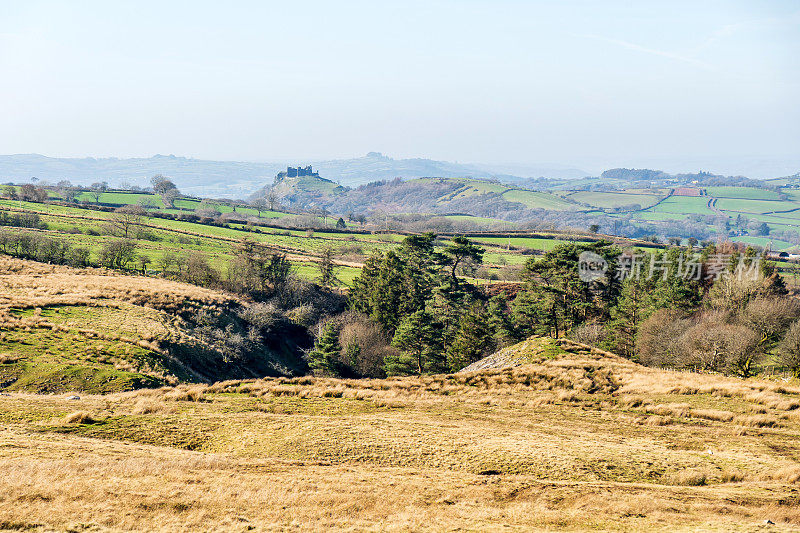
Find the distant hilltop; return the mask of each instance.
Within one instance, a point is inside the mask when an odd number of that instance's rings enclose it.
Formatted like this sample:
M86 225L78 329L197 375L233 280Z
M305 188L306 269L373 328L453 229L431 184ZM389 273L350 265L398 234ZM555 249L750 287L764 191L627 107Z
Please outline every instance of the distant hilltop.
M160 155L144 158L56 158L33 154L0 155L0 182L27 182L33 178L54 183L65 179L84 186L99 181L107 181L113 186L120 186L126 183L143 186L156 174L166 175L185 193L206 197L244 198L285 169L287 178L323 176L347 186L356 186L379 180L389 180L399 177L410 179L432 176L492 178L521 185L529 176L546 176L552 178L577 178L589 176L586 172L568 167L556 168L537 167L513 168L500 165L472 165L418 158L408 159L394 159L379 152L370 152L365 156L348 159L304 161L302 166L287 167L293 160L281 160L258 162L205 160L169 155Z

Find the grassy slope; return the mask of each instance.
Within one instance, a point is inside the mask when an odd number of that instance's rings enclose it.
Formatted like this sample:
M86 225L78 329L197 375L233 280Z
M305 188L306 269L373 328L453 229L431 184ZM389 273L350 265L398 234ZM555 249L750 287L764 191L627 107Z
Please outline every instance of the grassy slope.
M708 187L707 190L708 195L718 198L736 198L758 200L779 200L779 196L777 192L770 190L747 187L720 186L718 187Z
M536 208L552 210L568 210L575 209L576 205L566 201L557 195L546 192L539 192L515 187L494 182L470 179L454 178L446 178L445 181L451 181L463 186L453 197L441 198L438 205L446 206L452 200L458 200L488 193L500 194L508 201L521 203L529 208ZM424 183L430 181L442 181L442 178L420 178L412 181Z
M569 195L570 199L593 206L605 208L611 208L635 204L639 204L642 208L646 208L656 203L661 198L655 194L636 194L629 191L613 192L595 192L581 191Z
M559 197L550 193L530 191L522 189L512 189L502 194L503 196L508 201L521 203L527 207L533 209L538 208L552 210L567 210L576 209L575 205L565 201Z
M18 527L144 529L264 529L497 530L501 529L618 530L756 530L767 518L777 524L771 529L792 529L800 525L800 513L796 505L800 447L800 389L770 383L647 369L613 356L577 345L540 340L513 348L527 365L446 376L359 381L310 378L240 382L88 397L73 402L57 396L11 395L0 399L0 522Z
M225 359L216 340L199 337L190 316L202 310L223 328L231 324L231 333L247 335L248 326L236 320L236 309L245 304L232 296L193 286L159 279L117 275L96 269L79 270L0 257L0 389L45 392L81 391L90 392L112 392L185 381L206 381L231 377L274 375L299 369L293 354L291 334L285 331L265 340L243 361Z
M779 211L786 211L800 208L800 205L793 202L785 201L755 200L735 198L722 198L717 201L716 207L722 210L737 212L752 213L769 213Z
M292 261L297 265L297 273L304 278L312 279L318 276L315 264L319 254L329 246L339 257L341 265L337 276L348 285L358 273L358 266L372 253L387 250L403 239L403 235L398 234L328 233L320 231L288 230L269 228L259 228L259 233L245 231L245 225L231 224L227 227L217 227L188 222L149 217L144 220L147 228L158 240L139 240L139 252L151 258L151 269L158 269L158 260L166 253L181 254L191 251L203 255L216 267L224 271L232 256L232 249L238 241L246 237L275 247L287 253ZM91 235L92 231L103 233L113 214L101 211L47 204L0 200L0 208L40 213L41 220L48 224L48 233L56 233L74 244L88 248L96 256L103 244L114 238L106 235ZM502 250L501 246L487 242L491 258L497 258L498 262L488 267L518 262L518 252Z
M672 196L663 202L647 211L654 213L691 214L699 214L714 215L713 211L707 207L708 197L703 197Z

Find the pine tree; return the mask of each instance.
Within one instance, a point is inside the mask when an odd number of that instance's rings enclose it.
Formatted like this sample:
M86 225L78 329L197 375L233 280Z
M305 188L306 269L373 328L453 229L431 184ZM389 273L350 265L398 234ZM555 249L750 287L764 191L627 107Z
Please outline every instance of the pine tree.
M385 361L385 368L388 374L417 374L441 372L446 371L446 362L442 353L440 327L435 321L431 314L423 310L414 313L406 317L399 325L392 340L392 345L400 350L401 354L397 356L388 356Z
M459 327L454 340L445 351L450 372L456 372L485 356L487 351L493 346L492 330L486 313L479 308L470 310L463 314L459 322Z
M474 244L467 238L463 236L457 236L452 239L453 244L445 248L444 253L450 258L449 262L451 269L451 277L456 280L456 272L459 265L469 261L480 264L483 260L484 249Z
M616 277L616 267L619 249L604 240L593 243L585 244L570 243L559 245L539 259L530 259L525 265L523 276L526 282L524 292L516 297L521 303L515 303L515 315L529 322L524 323L524 330L556 336L592 318L606 319L619 293L619 282ZM580 256L584 252L591 252L600 256L606 261L607 269L597 280L585 281L580 278L578 269Z
M635 344L636 334L645 314L643 308L647 294L640 280L635 278L628 278L623 285L617 304L612 313L612 319L610 323L615 350L622 355L631 358L635 358Z
M513 341L518 339L518 334L514 325L510 311L508 301L505 293L501 293L490 299L487 307L488 323L494 336L497 345L505 345Z
M315 373L330 375L338 375L339 371L339 359L341 352L341 347L339 343L339 326L333 322L329 322L322 330L321 334L316 340L312 351L308 353L308 359L309 365Z
M334 252L330 247L326 247L323 251L320 261L317 266L320 272L319 281L323 287L329 287L341 283L336 274L336 267L334 261Z

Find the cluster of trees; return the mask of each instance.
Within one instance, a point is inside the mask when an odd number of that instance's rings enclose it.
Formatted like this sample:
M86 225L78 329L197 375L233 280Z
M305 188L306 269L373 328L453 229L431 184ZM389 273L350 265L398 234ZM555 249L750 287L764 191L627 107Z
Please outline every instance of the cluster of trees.
M65 264L77 267L89 266L90 256L88 249L71 245L68 241L50 237L37 233L0 228L0 252L15 257L54 264Z
M676 306L652 310L642 316L633 344L635 356L644 364L677 368L686 368L729 373L744 377L752 376L766 364L788 369L795 373L800 372L800 352L797 344L800 339L800 306L796 300L786 296L786 289L777 274L768 265L756 279L740 279L736 276L721 277L709 290L703 303L690 310Z
M32 184L24 184L18 187L11 185L4 186L3 195L12 200L18 200L41 203L47 201L49 197L47 190L44 188L35 186Z
M0 226L6 226L24 228L47 229L46 223L41 222L40 216L35 213L19 213L3 211L0 211Z
M464 238L456 238L450 246L434 247L434 234L408 236L398 249L370 257L349 293L349 312L318 325L317 343L308 356L310 366L319 373L352 377L391 374L421 374L459 370L497 349L533 335L566 336L610 350L647 365L729 373L745 377L753 375L768 363L800 373L800 305L787 295L786 287L772 264L760 258L752 248L707 243L700 253L677 246L650 253L638 254L622 250L608 242L561 244L539 259L531 258L524 268L521 287L491 296L461 276L481 261L482 250ZM579 266L582 254L589 252L604 263L607 268L590 279L582 278Z
M457 237L439 251L435 246L436 236L431 233L407 236L398 249L374 255L368 259L359 277L354 281L349 294L350 311L346 320L335 318L320 326L317 344L309 354L309 366L322 373L345 376L374 376L387 374L417 374L457 370L491 351L495 346L492 328L487 326L489 303L485 294L463 277L482 262L483 250L464 237Z
M595 293L594 304L589 306L590 313L566 324L567 334L577 340L597 345L651 366L722 372L747 377L757 373L766 362L797 372L800 368L800 353L793 348L795 336L800 334L800 325L795 325L800 307L794 299L788 297L785 285L773 265L759 257L752 248L742 249L729 243L721 245L707 245L692 264L694 271L689 271L688 250L676 247L638 257L642 272L607 284L606 289ZM540 283L537 288L528 288L521 296L542 291ZM548 270L547 275L557 279L558 271ZM583 301L572 294L570 301ZM549 255L561 255L561 248ZM514 307L519 308L519 296ZM575 275L566 276L574 281Z

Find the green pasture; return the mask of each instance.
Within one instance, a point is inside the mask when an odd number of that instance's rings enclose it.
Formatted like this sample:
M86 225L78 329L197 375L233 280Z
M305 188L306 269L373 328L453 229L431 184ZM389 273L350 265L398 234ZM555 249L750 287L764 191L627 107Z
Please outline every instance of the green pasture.
M779 200L779 194L775 191L750 187L719 186L717 187L706 187L708 195L717 198L733 198L753 200Z
M519 189L512 189L503 193L503 197L508 201L521 203L527 207L533 209L538 208L552 210L574 210L576 206L553 194Z
M731 198L721 198L716 202L716 207L721 210L747 213L764 214L776 211L785 211L793 209L800 208L800 204L788 201L751 200L747 199Z
M570 199L583 203L602 208L613 208L636 204L640 205L642 208L646 208L656 203L661 198L654 194L634 194L623 192L603 192L579 191L569 196Z
M659 204L645 211L655 213L691 214L714 215L714 211L708 208L707 205L709 198L703 197L671 196Z

